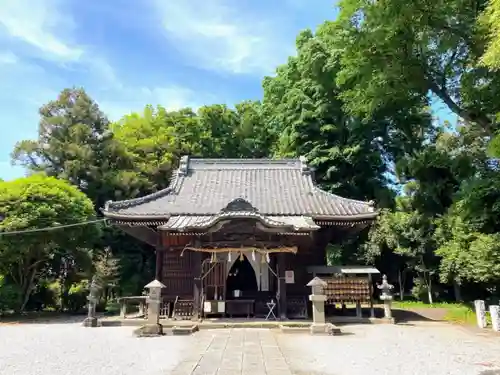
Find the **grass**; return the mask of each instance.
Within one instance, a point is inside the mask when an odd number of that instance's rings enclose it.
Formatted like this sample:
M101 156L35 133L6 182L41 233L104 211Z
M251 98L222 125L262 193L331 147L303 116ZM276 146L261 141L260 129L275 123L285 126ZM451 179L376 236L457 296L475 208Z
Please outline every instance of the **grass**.
M438 308L447 310L444 316L444 320L453 323L457 324L476 325L477 319L474 309L470 305L463 303L453 303L441 302L430 304L419 301L394 301L393 306L395 308L410 310L415 309L429 309ZM489 312L486 312L487 323L491 325L491 318Z

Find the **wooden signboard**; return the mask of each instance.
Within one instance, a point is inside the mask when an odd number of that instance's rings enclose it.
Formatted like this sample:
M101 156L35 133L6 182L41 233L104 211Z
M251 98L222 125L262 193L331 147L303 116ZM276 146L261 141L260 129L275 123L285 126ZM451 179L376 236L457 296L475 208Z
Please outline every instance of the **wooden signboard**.
M294 271L292 270L286 270L285 273L285 283L288 284L294 284Z

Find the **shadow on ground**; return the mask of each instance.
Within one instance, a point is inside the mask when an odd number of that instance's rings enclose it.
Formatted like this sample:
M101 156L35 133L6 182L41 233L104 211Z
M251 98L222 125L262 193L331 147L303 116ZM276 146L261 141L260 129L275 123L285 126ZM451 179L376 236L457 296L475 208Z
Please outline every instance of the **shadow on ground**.
M11 315L0 317L0 325L34 324L73 324L83 322L87 315L85 314L68 314L52 312L38 312L34 313L30 313Z

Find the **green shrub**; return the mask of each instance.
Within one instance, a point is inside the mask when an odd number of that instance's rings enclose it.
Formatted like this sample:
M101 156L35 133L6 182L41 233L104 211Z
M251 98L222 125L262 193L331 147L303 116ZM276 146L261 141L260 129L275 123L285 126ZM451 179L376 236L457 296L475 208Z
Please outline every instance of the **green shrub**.
M412 296L419 301L422 301L428 303L429 301L428 293L428 289L424 282L421 279L417 278L415 279L414 280L414 285L411 291Z
M77 283L73 283L69 289L67 296L67 299L65 304L69 311L74 312L80 312L86 308L87 302L87 297L89 293L89 285L88 280L83 280Z
M20 289L16 286L12 284L7 282L6 277L0 274L0 313L11 310L16 310L21 304L22 297L22 293Z
M109 300L106 305L105 310L106 314L113 315L115 315L119 313L120 311L120 304L115 300Z

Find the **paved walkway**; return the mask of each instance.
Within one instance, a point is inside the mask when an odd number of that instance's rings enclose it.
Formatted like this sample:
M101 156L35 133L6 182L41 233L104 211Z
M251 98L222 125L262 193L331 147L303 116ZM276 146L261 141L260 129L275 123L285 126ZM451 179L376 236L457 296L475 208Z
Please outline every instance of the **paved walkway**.
M79 323L63 323L0 325L0 374L17 375L138 375L226 375L369 375L500 375L500 336L484 330L479 332L445 324L434 323L399 325L353 325L342 327L343 336L311 336L307 334L283 334L278 331L263 329L225 329L203 330L191 336L168 336L152 338L136 338L131 334L136 327L85 328Z
M273 331L266 329L229 329L226 330L202 331L196 334L197 339L195 345L187 356L172 370L171 375L185 375L189 374L196 375L265 375L269 374L276 375L293 375L280 349Z

